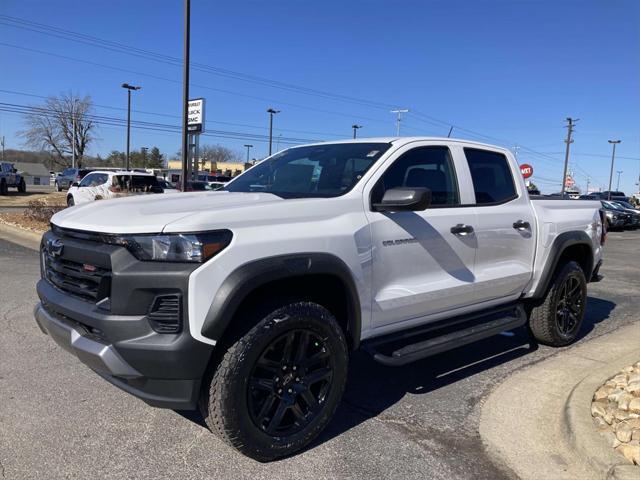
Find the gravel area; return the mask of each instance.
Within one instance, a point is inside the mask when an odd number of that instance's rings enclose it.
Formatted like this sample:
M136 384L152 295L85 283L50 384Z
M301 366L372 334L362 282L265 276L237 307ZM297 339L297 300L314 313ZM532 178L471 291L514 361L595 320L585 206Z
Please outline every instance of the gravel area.
M591 413L596 427L606 438L611 447L621 454L630 462L636 465L640 465L640 361L633 365L626 367L621 371L602 385L594 394L591 409Z

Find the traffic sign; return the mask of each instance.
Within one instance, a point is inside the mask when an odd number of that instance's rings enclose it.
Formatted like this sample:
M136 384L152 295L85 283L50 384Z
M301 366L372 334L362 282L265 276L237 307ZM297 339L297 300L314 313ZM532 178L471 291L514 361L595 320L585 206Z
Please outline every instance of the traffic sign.
M522 164L521 166L520 164L520 169L521 173L525 179L530 178L533 174L533 168L531 165L527 164Z

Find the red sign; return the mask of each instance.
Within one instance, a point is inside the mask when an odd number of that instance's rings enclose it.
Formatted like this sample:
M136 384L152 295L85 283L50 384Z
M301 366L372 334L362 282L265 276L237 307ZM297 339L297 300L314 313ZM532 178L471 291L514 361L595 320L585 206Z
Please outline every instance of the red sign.
M521 173L525 179L530 178L533 174L533 169L531 165L527 164L522 164L521 166L520 164L520 169Z

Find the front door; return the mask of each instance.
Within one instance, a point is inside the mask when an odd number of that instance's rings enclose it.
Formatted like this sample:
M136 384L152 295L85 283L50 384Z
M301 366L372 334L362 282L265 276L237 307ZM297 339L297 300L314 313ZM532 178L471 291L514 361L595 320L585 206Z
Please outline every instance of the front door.
M474 266L477 243L474 230L476 223L476 207L462 207L466 193L460 190L456 162L464 161L446 146L425 142L417 146L405 147L388 163L380 176L371 180L375 183L371 191L371 204L378 203L387 189L398 187L426 187L432 191L432 205L424 211L408 212L378 212L367 209L373 244L372 322L373 328L402 323L407 326L427 322L428 316L472 303L475 279Z

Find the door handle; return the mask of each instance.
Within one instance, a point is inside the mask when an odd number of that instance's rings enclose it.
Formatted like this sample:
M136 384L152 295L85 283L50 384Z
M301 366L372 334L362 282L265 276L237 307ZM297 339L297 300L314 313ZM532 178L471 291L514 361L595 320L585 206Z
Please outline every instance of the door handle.
M517 221L513 223L513 228L520 231L527 230L530 228L530 223L522 220Z
M450 228L451 233L455 235L459 235L463 236L468 234L473 233L474 230L472 226L463 224L458 224Z

